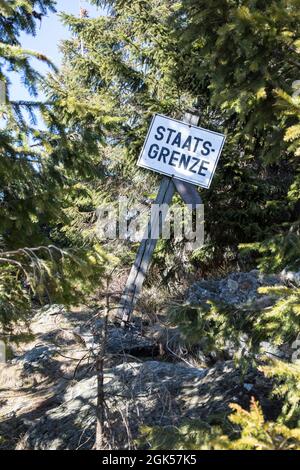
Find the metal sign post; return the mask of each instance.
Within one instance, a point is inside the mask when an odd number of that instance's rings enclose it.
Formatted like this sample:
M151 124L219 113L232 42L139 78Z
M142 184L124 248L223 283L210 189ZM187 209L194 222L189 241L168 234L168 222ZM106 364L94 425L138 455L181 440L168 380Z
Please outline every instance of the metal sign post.
M199 116L192 112L186 112L182 122L157 115L153 118L138 164L143 167L168 175L163 177L154 205L159 207L165 204L170 205L176 189L185 203L195 207L202 203L200 196L194 185L209 187L225 138L222 134L218 134L207 130L196 127L199 121ZM139 247L135 261L132 267L121 299L119 313L122 318L122 324L126 325L139 297L151 260L158 238L152 237L153 227L160 226L160 234L167 215L166 211L154 212L154 216L149 222L142 241ZM178 150L181 145L183 149L182 164L180 169L180 154ZM197 172L193 169L198 165ZM194 145L192 154L192 140ZM197 145L198 152L194 151ZM212 158L207 158L210 153ZM191 154L187 155L189 150Z

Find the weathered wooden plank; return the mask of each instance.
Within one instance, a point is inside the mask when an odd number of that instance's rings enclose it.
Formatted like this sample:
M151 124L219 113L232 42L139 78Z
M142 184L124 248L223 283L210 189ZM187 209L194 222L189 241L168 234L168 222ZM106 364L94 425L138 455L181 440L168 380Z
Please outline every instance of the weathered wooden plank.
M141 290L144 279L151 261L151 257L157 243L157 239L150 238L154 228L159 222L157 215L150 220L146 229L144 236L137 253L136 259L131 269L121 300L121 312L123 321L127 322ZM157 197L155 201L156 205L168 204L171 202L175 189L171 179L168 177L164 177L161 183Z
M151 258L154 250L157 243L157 238L150 238L148 242L143 256L141 262L135 282L136 286L135 292L135 296L138 296L141 290L142 285L144 281L146 274L151 262ZM173 196L175 192L175 188L173 182L169 177L169 184L167 190L161 203L160 202L156 203L160 205L165 204L169 205L171 203ZM166 212L161 214L161 218L159 221L159 215L158 210L153 219L152 226L155 227L158 225L160 225L159 233L161 233L162 228L166 218L167 214Z
M196 208L197 205L202 204L202 200L199 193L195 187L195 186L187 182L181 181L183 180L173 179L173 182L176 188L176 189L185 203L186 204L190 205L192 209Z
M135 262L133 266L128 279L127 283L129 286L131 282L136 276L136 274L142 259L144 252L146 248L146 242L148 238L150 238L151 231L151 227L150 222L149 222L144 234L143 239L139 247ZM155 201L155 204L160 204L159 200L160 201L162 201L167 190L169 183L169 179L170 178L166 177L162 180L157 197Z
M162 210L161 216L157 210L153 218L149 222L143 239L139 247L136 259L131 269L120 303L119 313L122 317L122 321L126 324L129 320L132 312L140 294L144 280L150 265L153 252L156 246L158 237L153 237L153 228L159 226L158 235L160 234L167 214ZM154 204L161 206L164 204L170 205L176 188L181 195L184 201L188 204L201 204L201 198L197 191L191 184L164 176L161 183L157 197ZM183 121L193 125L197 125L200 118L191 112L186 112Z

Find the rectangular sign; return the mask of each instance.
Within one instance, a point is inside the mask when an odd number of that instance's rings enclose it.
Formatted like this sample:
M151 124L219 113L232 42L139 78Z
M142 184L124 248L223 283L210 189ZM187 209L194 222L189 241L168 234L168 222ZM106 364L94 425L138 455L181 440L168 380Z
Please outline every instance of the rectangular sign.
M185 123L162 115L156 114L153 119L138 161L138 165L145 168L206 188L209 188L225 141L225 136L221 134Z

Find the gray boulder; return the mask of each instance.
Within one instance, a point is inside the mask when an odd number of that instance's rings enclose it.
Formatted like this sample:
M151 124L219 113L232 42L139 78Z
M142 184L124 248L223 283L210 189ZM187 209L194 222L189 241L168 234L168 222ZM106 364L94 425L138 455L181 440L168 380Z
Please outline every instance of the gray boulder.
M142 425L153 426L163 426L176 425L194 420L205 419L206 422L212 416L229 412L228 403L235 402L248 407L250 398L253 394L259 399L267 415L274 414L274 406L266 399L270 390L270 383L259 373L250 371L243 377L230 361L220 364L210 369L189 368L182 365L155 361L148 361L143 363L135 362L122 364L105 371L105 394L107 415L106 428L109 447L122 449L130 447L139 434L139 429ZM62 404L51 409L28 429L24 440L26 449L92 449L95 437L96 378L92 377L70 385L64 395Z
M283 270L280 275L282 280L287 283L291 283L298 287L300 287L300 271L292 271L287 268Z
M264 302L270 304L270 298L266 299L266 296L261 295L256 291L261 285L270 286L280 284L280 280L279 276L262 275L256 269L247 273L239 272L230 274L230 275L223 279L215 280L205 280L194 283L188 291L187 299L190 304L198 304L206 300L210 300L224 303L238 307L250 305L254 302L259 302L264 297L265 297Z

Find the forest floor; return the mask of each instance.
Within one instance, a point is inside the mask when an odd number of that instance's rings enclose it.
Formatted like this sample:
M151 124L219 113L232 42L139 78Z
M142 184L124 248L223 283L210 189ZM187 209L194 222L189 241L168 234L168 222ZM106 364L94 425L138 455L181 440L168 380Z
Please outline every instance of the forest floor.
M178 329L162 322L143 321L139 315L130 329L123 330L114 315L108 321L104 374L105 412L105 448L135 448L142 445L138 440L142 426L174 426L194 420L211 421L216 416L229 412L228 403L235 402L247 407L252 396L259 400L266 415L275 420L280 405L269 398L272 385L263 375L252 369L242 375L230 356L219 358L208 364L199 350L189 351L181 341ZM30 327L32 335L31 340L14 347L13 358L0 365L0 448L9 449L92 449L95 441L97 384L95 364L95 355L101 341L100 336L104 323L102 314L86 307L68 309L58 305L54 305L35 310ZM216 295L244 301L269 302L266 298L252 299L258 283L257 274L230 275L227 279L192 286L188 295L195 300L195 296ZM277 283L276 279L270 278L269 283Z

